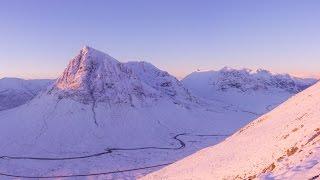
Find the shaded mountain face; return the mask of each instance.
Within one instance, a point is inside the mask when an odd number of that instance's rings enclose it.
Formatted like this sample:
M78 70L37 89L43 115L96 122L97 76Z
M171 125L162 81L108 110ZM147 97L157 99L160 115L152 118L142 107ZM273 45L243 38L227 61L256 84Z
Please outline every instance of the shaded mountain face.
M306 79L298 78L285 74L273 74L265 70L259 70L255 72L247 69L239 70L228 68L224 68L219 71L194 72L182 80L182 83L194 94L207 100L224 102L232 106L236 106L246 111L261 115L271 110L295 94L303 90L317 82L315 79Z
M262 116L246 126L220 144L202 150L155 173L148 175L143 179L242 179L251 179L255 178L270 179L310 179L319 176L320 160L320 153L319 149L320 145L320 123L319 119L320 115L320 83L318 83L293 97L269 113Z
M176 101L180 100L181 101L193 101L193 102L197 101L197 99L191 95L187 88L185 88L183 84L173 76L166 72L159 69L153 65L147 62L129 62L125 64L134 74L137 77L143 82L148 85L160 92L161 96L166 96Z
M133 106L149 101L155 101L161 98L171 98L178 101L178 95L183 96L183 100L191 100L191 96L178 80L177 80L166 72L160 70L150 64L139 62L120 63L119 61L104 53L89 47L84 47L76 57L72 59L62 75L56 82L53 87L48 93L57 95L61 98L71 98L80 102L86 103L99 102L107 102L113 104L129 104Z
M19 106L28 102L31 100L42 91L46 89L52 82L53 84L53 80L27 80L15 78L3 78L1 79L0 80L0 111L3 110L10 109Z

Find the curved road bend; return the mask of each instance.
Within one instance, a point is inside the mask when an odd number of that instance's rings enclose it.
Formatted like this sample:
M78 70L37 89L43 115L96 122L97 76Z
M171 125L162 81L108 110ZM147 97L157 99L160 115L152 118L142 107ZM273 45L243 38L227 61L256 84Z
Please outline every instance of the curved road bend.
M186 143L179 139L179 136L196 136L203 137L207 136L214 137L225 137L230 135L188 135L185 133L180 133L172 138L179 142L179 146L177 147L152 147L130 148L111 148L107 149L103 152L84 156L64 157L57 158L43 157L37 157L15 156L0 156L0 159L19 160L31 160L52 161L59 161L68 160L83 159L102 156L103 155L111 153L115 151L128 151L145 150L149 149L168 150L177 150L182 149L186 147ZM1 173L0 171L0 176L3 176L15 178L37 179L65 178L87 177L94 176L105 175L118 173L129 172L146 169L157 168L155 167L160 167L172 164L174 162L169 162L171 163L157 164L159 165L147 166L138 168L119 170L115 171L103 172L96 173L82 174L66 175L44 176L39 176L17 175L5 173Z

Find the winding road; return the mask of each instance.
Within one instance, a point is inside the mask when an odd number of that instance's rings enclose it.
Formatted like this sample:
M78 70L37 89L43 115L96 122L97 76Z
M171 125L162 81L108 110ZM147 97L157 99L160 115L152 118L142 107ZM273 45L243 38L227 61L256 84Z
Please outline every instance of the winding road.
M186 143L182 140L178 138L181 136L192 136L207 137L205 136L212 137L226 137L230 135L220 135L216 134L210 135L193 135L185 133L181 133L174 136L173 139L177 141L180 145L176 147L148 147L126 148L109 148L102 152L83 156L65 157L59 157L55 158L51 157L39 157L17 156L0 156L0 160L24 160L47 161L63 161L70 160L85 159L102 156L108 154L110 154L116 151L129 151L146 150L150 149L163 150L178 150L182 149L186 147ZM168 162L170 163L166 163L154 165L135 168L129 169L120 170L104 172L84 174L63 175L45 176L37 176L19 175L11 174L0 172L0 176L2 176L14 178L37 179L41 179L62 178L68 178L85 177L105 175L118 173L129 172L160 167L172 164L173 162Z

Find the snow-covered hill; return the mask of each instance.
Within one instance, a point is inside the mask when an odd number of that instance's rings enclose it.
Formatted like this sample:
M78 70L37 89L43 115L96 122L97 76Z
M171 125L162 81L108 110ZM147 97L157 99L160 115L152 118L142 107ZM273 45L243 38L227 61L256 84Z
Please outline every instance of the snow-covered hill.
M186 158L145 177L144 179L251 179L255 178L270 179L309 179L319 177L320 167L320 123L319 119L320 115L320 84L319 82L306 90L293 97L269 113L262 116L246 126L220 144L202 150Z
M133 171L118 178L128 177L133 178L150 171L150 166L160 167L160 165L170 163L200 149L219 142L232 132L249 122L255 116L246 112L225 109L215 104L206 105L191 95L181 82L167 73L158 69L150 64L143 62L122 63L104 53L89 47L84 47L76 57L72 59L66 69L53 85L46 91L41 93L28 103L13 109L0 112L0 175L5 175L9 177L39 177L48 176L57 178L63 176L72 177L83 174L85 176L97 176L92 174L109 175L118 177L118 173L104 173L140 168L142 172Z
M4 78L0 79L0 111L16 107L26 103L27 102L34 98L37 94L43 90L45 90L49 84L53 82L52 80L45 80L47 79L39 80L27 80L15 78Z
M238 70L230 68L224 68L218 71L203 71L195 72L189 75L182 80L183 84L194 94L205 99L210 100L223 102L237 107L246 111L261 115L269 111L286 100L293 95L313 85L318 80L312 79L305 79L293 77L287 74L273 74L265 70L261 70L254 71L247 69Z

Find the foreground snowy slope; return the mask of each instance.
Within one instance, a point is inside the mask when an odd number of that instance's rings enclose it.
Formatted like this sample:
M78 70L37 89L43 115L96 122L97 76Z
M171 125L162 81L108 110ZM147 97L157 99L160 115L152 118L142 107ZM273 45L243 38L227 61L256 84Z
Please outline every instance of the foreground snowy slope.
M16 107L26 103L27 102L34 98L37 94L43 90L45 90L49 84L53 82L52 80L27 80L15 78L3 78L1 79L0 80L0 111Z
M320 115L320 82L313 86L293 97L269 113L252 122L218 145L204 149L186 158L145 177L142 179L243 179L259 177L259 178L298 179L318 178L320 170L319 168L320 156L319 150L320 144L320 123L319 119Z
M87 176L100 176L114 178L134 178L154 170L166 164L171 163L188 155L200 149L214 144L220 141L240 127L248 123L255 116L246 112L225 109L213 104L207 105L191 95L181 82L169 74L147 63L139 62L122 63L104 53L89 47L85 47L70 62L66 69L52 86L28 103L16 108L0 112L0 174L4 177L27 178L34 178L49 177L53 178Z
M247 69L238 70L230 68L224 68L218 71L203 71L195 72L189 75L182 80L183 84L194 94L200 97L210 100L223 102L231 106L235 106L246 111L261 115L269 111L286 100L293 95L301 91L314 84L317 80L313 79L303 79L284 74L273 74L265 70L252 71Z

